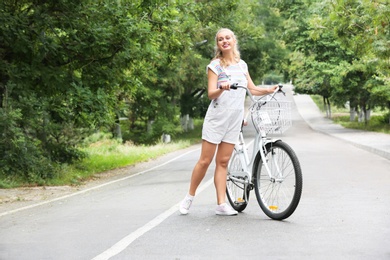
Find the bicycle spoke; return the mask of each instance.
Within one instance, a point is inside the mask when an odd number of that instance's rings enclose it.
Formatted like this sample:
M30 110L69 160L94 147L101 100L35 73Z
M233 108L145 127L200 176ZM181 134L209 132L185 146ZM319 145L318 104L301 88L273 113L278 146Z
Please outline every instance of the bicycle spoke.
M234 151L228 166L227 183L226 194L227 192L227 197L232 207L236 210L240 212L246 208L249 198L248 182L246 178L242 177L243 168L239 156L235 150ZM234 179L238 179L237 181Z

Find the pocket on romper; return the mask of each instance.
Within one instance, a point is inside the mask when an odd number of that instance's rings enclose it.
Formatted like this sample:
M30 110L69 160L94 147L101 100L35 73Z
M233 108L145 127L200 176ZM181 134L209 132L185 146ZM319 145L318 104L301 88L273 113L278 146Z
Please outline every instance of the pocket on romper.
M218 105L214 106L210 106L208 110L207 111L204 121L204 124L206 124L213 128L224 124L224 120L225 115L224 113L225 109L224 109Z

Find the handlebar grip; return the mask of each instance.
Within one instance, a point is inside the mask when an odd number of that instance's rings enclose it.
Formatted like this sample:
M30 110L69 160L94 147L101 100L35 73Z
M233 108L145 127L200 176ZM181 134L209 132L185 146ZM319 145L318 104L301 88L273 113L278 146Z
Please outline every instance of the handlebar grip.
M230 89L237 89L239 85L237 84L239 83L234 83L230 85ZM221 89L221 87L218 88Z

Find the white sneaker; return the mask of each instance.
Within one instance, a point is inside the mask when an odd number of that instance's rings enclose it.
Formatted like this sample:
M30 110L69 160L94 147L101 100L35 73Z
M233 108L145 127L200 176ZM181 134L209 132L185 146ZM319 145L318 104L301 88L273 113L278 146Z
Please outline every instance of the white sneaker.
M231 207L231 206L226 203L221 203L223 204L218 205L215 212L216 212L217 215L229 216L233 215L237 215L239 213Z
M190 195L186 195L186 196L182 202L181 202L179 210L181 214L185 215L188 214L190 208L192 204L193 199L194 197Z

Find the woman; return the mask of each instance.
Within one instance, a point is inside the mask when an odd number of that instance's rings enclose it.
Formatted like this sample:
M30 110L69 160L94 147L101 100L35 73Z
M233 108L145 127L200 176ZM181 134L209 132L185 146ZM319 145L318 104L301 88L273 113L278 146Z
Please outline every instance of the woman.
M202 133L202 145L200 158L193 170L188 194L186 196L180 205L180 210L181 214L187 214L191 205L197 189L200 183L203 179L216 151L216 167L214 175L214 180L217 196L217 207L215 211L217 215L236 215L237 211L232 208L225 202L226 192L227 166L233 150L234 146L238 139L241 126L244 115L244 104L246 93L244 89L230 90L230 84L239 82L239 86L247 86L253 95L261 95L273 93L277 86L267 89L260 89L255 86L249 74L247 65L240 57L236 38L233 32L229 29L223 28L217 32L215 40L216 42L216 50L214 58L207 67L208 81L208 96L211 101L206 114L204 121Z

